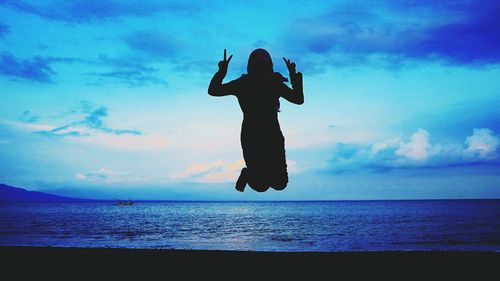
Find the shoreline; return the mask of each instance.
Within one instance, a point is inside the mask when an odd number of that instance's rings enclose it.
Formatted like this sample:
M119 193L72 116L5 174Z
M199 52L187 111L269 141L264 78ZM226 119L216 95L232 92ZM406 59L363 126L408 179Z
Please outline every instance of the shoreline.
M500 198L424 198L422 199L319 199L297 200L287 200L253 199L243 200L239 199L235 200L231 199L226 200L218 199L183 200L165 199L143 199L131 200L135 203L344 203L353 203L364 202L368 203L373 202L411 202L426 201L430 202L445 201L500 201ZM14 200L4 201L0 201L0 204L23 204L27 203L54 204L54 203L58 204L89 203L113 203L118 201L120 199L99 199L77 198L72 198L74 199L63 201L38 201L22 200L18 201Z
M268 255L295 255L299 256L318 255L324 255L328 256L335 255L384 255L388 254L397 255L441 255L445 256L452 255L478 255L485 254L500 255L500 252L492 251L446 250L412 250L360 251L273 251L239 250L214 250L192 249L157 248L136 248L114 247L101 247L47 246L9 245L2 245L0 248L0 253L7 251L67 251L96 252L109 253L113 252L120 253L141 254L146 252L150 253L188 254L186 253L197 254L217 254L232 255L245 254Z
M275 271L286 269L287 274L297 271L328 272L348 271L353 274L349 269L354 266L365 269L376 270L395 268L395 269L435 271L451 273L466 270L473 270L477 273L495 272L500 256L500 252L452 251L390 251L368 252L277 252L206 250L141 249L111 248L47 247L25 246L0 246L0 258L5 261L4 265L8 270L12 270L19 266L23 268L38 268L38 270L46 270L55 266L59 268L75 270L88 269L119 273L124 270L162 270L167 266L174 271L180 270L187 265L196 269L192 272L182 270L183 274L194 273L200 273L196 270L224 269L229 268L243 270L254 269Z

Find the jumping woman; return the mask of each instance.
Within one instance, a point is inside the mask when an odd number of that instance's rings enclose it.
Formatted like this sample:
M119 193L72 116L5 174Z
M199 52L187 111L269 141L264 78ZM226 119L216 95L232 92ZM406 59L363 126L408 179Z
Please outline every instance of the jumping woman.
M243 119L241 133L241 143L246 167L242 169L235 186L237 190L243 192L246 184L258 192L265 192L271 187L276 190L282 190L288 185L288 178L284 138L278 120L278 114L280 107L279 99L283 98L292 103L300 105L304 103L302 73L296 71L296 65L288 59L283 58L288 69L292 88L283 83L289 80L278 72L274 72L272 59L269 53L263 49L256 49L249 56L247 68L247 73L236 79L227 83L223 83L232 55L227 58L225 49L223 60L218 63L219 69L212 78L208 90L209 95L214 96L236 95L243 114Z

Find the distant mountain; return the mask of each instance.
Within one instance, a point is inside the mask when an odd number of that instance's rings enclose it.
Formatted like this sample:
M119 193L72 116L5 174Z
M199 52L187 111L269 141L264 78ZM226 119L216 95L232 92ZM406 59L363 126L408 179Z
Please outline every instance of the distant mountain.
M78 202L87 201L89 200L67 197L60 196L47 193L34 191L30 191L20 188L10 186L4 184L0 184L0 202Z

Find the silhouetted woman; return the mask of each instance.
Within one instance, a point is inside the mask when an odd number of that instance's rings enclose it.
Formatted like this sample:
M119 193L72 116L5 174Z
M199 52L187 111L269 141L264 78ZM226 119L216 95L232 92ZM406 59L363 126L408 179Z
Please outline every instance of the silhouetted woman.
M247 67L247 74L244 74L239 78L224 84L222 82L227 73L228 65L233 55L226 59L226 50L224 50L224 59L218 63L219 69L212 78L209 86L208 93L213 96L236 95L244 116L242 124L241 141L246 168L243 168L236 184L237 191L243 191L247 184L256 191L263 192L271 187L277 190L282 190L287 186L288 180L284 140L278 120L278 114L280 105L279 98L281 97L295 104L300 104L304 103L302 80L302 74L295 69L295 63L283 58L289 71L292 90L284 82L289 81L279 73L273 71L273 63L270 55L265 49L256 49L250 54Z

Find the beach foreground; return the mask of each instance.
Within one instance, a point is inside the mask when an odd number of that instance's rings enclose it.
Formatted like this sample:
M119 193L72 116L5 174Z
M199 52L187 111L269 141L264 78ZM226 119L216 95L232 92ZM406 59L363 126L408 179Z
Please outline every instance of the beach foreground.
M177 250L102 248L27 247L0 247L0 257L4 262L3 269L15 271L18 276L35 272L40 275L54 276L67 271L76 272L80 275L95 272L119 275L163 273L168 275L180 273L184 276L223 274L235 270L247 276L258 275L266 273L277 273L282 276L300 274L314 275L319 274L336 275L342 273L352 276L368 274L394 274L401 271L411 275L442 274L447 276L469 274L476 278L480 275L494 273L499 260L500 254L495 252L465 252L437 251L405 252L398 251L376 252L277 252Z

